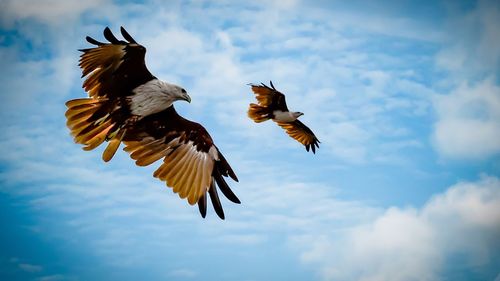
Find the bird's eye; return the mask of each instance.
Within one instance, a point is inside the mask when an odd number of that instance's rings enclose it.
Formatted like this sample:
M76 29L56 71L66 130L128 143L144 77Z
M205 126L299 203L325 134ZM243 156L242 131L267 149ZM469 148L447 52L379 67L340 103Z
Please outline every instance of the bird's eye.
M185 89L183 89L182 87L181 92L185 94L186 93L187 93Z

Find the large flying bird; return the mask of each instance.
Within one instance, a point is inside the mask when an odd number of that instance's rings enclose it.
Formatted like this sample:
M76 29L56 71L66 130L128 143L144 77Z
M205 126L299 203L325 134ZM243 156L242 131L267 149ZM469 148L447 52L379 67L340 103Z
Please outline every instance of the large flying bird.
M108 27L104 31L104 36L110 43L104 43L87 36L86 40L96 47L82 49L79 65L82 70L82 77L86 77L83 87L90 97L71 100L66 103L68 108L66 112L67 124L76 143L84 145L83 150L92 150L104 142L109 143L101 156L105 162L111 160L122 141L126 150L139 166L147 166L163 157L163 163L154 173L154 177L166 182L182 199L186 198L190 205L198 204L202 217L206 216L207 192L218 216L224 220L224 213L217 192L216 185L231 202L241 203L229 187L224 178L228 176L237 181L237 177L224 157L214 143L211 137L202 125L188 120L179 115L174 108L173 103L179 100L192 101L186 90L179 86L162 81L153 76L147 68L145 62L146 49L135 41L122 26L120 32L126 41L118 40Z
M310 148L314 154L317 147L318 149L320 142L311 130L297 118L304 114L300 112L291 112L287 107L284 94L276 90L271 80L270 82L270 87L262 83L260 85L250 84L252 90L256 96L258 104L251 103L248 112L248 116L257 123L263 122L271 119L284 129L286 130L287 134L305 146L305 147L308 152Z

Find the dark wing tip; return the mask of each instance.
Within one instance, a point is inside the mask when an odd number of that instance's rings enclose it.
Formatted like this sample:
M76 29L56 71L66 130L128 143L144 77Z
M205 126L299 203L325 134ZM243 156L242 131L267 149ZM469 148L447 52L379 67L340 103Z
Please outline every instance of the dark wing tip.
M314 155L316 151L316 148L319 148L319 143L318 145L319 139L318 141L315 137L312 143L305 145L306 151L307 151L311 150L313 153Z
M120 29L122 36L130 43L132 43L137 44L137 43L133 38L125 29L122 25L120 28Z
M93 38L89 36L86 36L86 38L87 42L88 42L94 45L100 46L105 45L105 43L98 41Z
M116 38L112 32L109 27L106 27L103 32L104 36L110 43L115 44L120 44L120 41Z
M242 203L241 202L238 198L232 191L228 185L225 181L221 174L217 172L213 174L215 180L222 193L226 196L227 199L234 203L238 204Z
M230 169L228 174L234 181L239 182L239 181L235 173L231 170Z
M276 90L272 82L272 80L270 80L270 85L272 89L276 91Z
M198 205L199 211L203 219L204 218L206 217L207 205L207 196L206 191L205 193L198 201Z
M221 204L220 201L215 184L212 179L212 183L210 187L209 192L210 198L214 209L218 216L223 220L225 219L225 217L223 209Z

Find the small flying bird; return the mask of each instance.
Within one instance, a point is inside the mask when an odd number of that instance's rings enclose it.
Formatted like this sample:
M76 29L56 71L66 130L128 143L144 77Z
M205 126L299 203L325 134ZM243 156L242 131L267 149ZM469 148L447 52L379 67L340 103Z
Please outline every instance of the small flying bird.
M82 54L78 63L82 70L82 78L86 77L82 87L90 97L71 100L65 104L68 108L66 112L67 124L76 143L84 145L83 150L92 150L105 142L109 143L101 156L105 162L110 161L123 141L126 150L138 166L147 166L163 157L163 162L153 175L163 181L191 205L197 204L202 217L206 217L207 197L208 192L214 209L220 218L224 220L224 213L217 192L216 185L230 201L240 204L239 200L229 187L224 178L229 177L238 182L237 177L224 157L214 143L210 135L202 125L183 118L176 111L173 104L177 100L192 101L184 88L158 79L150 73L145 64L146 49L135 41L122 26L120 32L126 41L118 40L107 26L104 30L104 36L110 43L104 43L87 36L86 40L97 47L80 50Z
M250 84L252 90L256 96L258 104L251 103L248 111L248 115L254 122L259 123L271 119L284 129L286 130L287 134L305 146L305 147L308 152L310 148L314 154L317 147L318 149L320 142L311 130L297 118L304 114L301 112L291 112L287 107L284 94L276 90L271 80L270 82L270 87L262 83L260 85Z

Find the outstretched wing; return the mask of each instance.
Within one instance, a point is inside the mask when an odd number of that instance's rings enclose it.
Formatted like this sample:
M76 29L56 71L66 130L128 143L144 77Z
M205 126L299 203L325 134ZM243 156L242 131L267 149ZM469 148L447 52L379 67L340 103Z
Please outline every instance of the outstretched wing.
M251 88L255 95L259 105L265 107L271 108L273 110L279 110L284 112L289 111L287 107L284 94L283 94L275 89L271 80L270 82L271 88L263 83L257 85L251 84Z
M192 205L198 203L201 215L205 218L206 210L207 193L209 194L215 210L219 217L224 219L224 213L217 192L217 186L228 199L235 203L241 203L223 178L228 176L237 182L238 179L226 160L215 145L205 128L199 124L185 119L178 115L173 106L161 112L148 116L136 123L132 128L128 129L127 134L124 138L125 149L139 166L147 166L162 158L164 163L155 171L153 176L165 182L167 186L172 187L173 191Z
M104 36L110 43L106 43L100 42L88 36L86 37L87 41L97 47L79 50L83 53L80 58L79 65L82 70L82 77L87 77L82 86L88 93L90 97L114 99L118 97L128 95L135 88L155 78L146 67L144 57L145 59L146 48L136 42L122 26L121 29L121 35L128 41L118 40L107 26L104 30Z
M299 120L297 120L288 123L284 122L277 122L277 124L286 130L287 134L304 145L308 152L310 148L314 154L315 153L315 149L319 147L320 142L311 130Z

